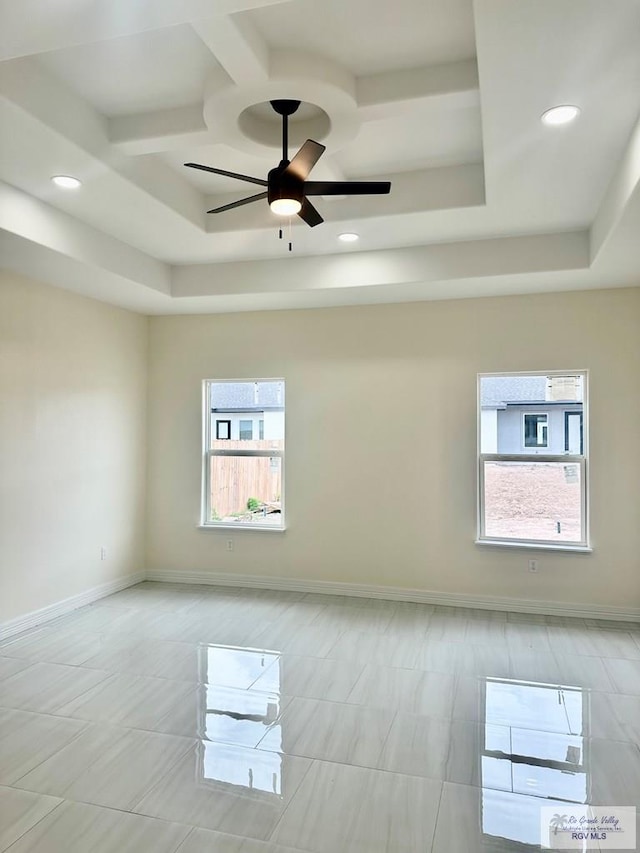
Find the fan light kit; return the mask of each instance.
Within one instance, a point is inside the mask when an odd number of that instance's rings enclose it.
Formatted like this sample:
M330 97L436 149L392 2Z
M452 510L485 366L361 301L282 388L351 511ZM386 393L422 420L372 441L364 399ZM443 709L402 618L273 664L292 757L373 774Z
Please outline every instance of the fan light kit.
M570 123L578 117L580 110L576 105L559 105L544 112L541 119L544 124L551 126L556 126Z
M270 202L270 209L276 214L282 216L291 216L299 213L302 208L302 204L298 199L290 198L276 198Z
M261 200L266 198L272 211L280 216L298 216L312 228L323 222L323 218L309 200L309 196L388 194L391 186L390 182L330 181L307 181L307 177L325 150L325 146L308 138L290 162L288 158L288 118L298 110L301 102L297 100L273 100L269 101L274 111L282 117L282 159L277 167L270 170L266 180L195 163L186 163L185 166L266 187L265 191L208 211L208 213L219 213ZM282 238L282 229L278 232ZM289 251L293 245L289 242Z
M63 175L52 176L51 180L55 185L61 188L68 189L78 189L81 185L81 181L75 177Z

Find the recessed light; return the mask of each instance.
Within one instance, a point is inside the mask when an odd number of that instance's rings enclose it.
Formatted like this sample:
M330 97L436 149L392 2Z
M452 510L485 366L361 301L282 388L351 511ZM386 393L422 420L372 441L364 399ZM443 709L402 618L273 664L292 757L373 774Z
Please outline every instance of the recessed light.
M64 175L59 175L51 177L51 179L54 184L59 187L67 189L78 189L81 185L81 181L75 177Z
M355 233L351 232L347 232L339 235L338 239L343 242L348 243L357 241L359 239L359 235Z
M573 121L579 115L580 110L577 106L571 105L559 105L544 112L541 117L542 123L552 126L567 124Z

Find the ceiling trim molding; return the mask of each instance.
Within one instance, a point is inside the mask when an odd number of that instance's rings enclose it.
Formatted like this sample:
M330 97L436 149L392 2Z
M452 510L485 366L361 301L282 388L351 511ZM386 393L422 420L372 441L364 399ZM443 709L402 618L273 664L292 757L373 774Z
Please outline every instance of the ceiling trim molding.
M564 270L583 270L589 267L589 240L587 230L569 233L514 237L335 255L274 260L176 266L172 267L171 294L174 298L268 292L281 293L347 288L366 288L382 285L467 279Z
M633 196L640 196L640 117L632 133L624 155L615 172L605 194L591 228L591 261L595 261L613 233L623 216Z

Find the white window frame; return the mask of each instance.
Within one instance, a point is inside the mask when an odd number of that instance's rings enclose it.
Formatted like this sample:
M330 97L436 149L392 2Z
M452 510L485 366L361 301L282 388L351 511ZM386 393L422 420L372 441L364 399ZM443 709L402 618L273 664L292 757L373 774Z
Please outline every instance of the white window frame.
M588 414L589 372L585 369L572 370L533 371L481 373L477 376L477 531L476 544L547 550L590 552L589 497L588 466L589 419ZM565 451L555 454L538 452L533 448L525 448L530 452L514 454L481 453L481 379L489 377L535 376L552 377L570 375L582 375L583 454L571 454ZM580 540L563 542L551 540L527 539L487 536L485 526L484 497L484 472L485 462L522 462L541 463L550 462L579 465L580 471L581 497L581 529ZM547 448L549 445L549 417L547 412L534 412L526 414L547 414ZM523 447L524 445L524 417L523 419Z
M221 529L237 531L253 530L277 532L283 532L285 528L285 450L273 448L239 450L214 449L210 446L212 441L211 418L210 386L214 384L237 383L251 383L272 382L281 382L285 387L285 380L281 377L256 379L252 377L236 379L203 379L202 388L203 426L201 516L199 527L209 529ZM256 521L249 524L232 524L211 519L211 489L210 484L211 460L213 456L280 458L281 478L280 514L281 520L280 525L266 525ZM286 431L286 392L285 390L283 410Z

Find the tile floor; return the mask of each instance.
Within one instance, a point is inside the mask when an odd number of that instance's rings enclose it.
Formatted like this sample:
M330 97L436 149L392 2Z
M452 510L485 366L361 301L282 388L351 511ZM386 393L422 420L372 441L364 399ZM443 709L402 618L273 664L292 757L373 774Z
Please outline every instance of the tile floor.
M573 804L640 806L640 626L373 600L223 588L143 583L0 644L0 850L15 853L447 853L541 850L540 806L552 806L561 815Z

